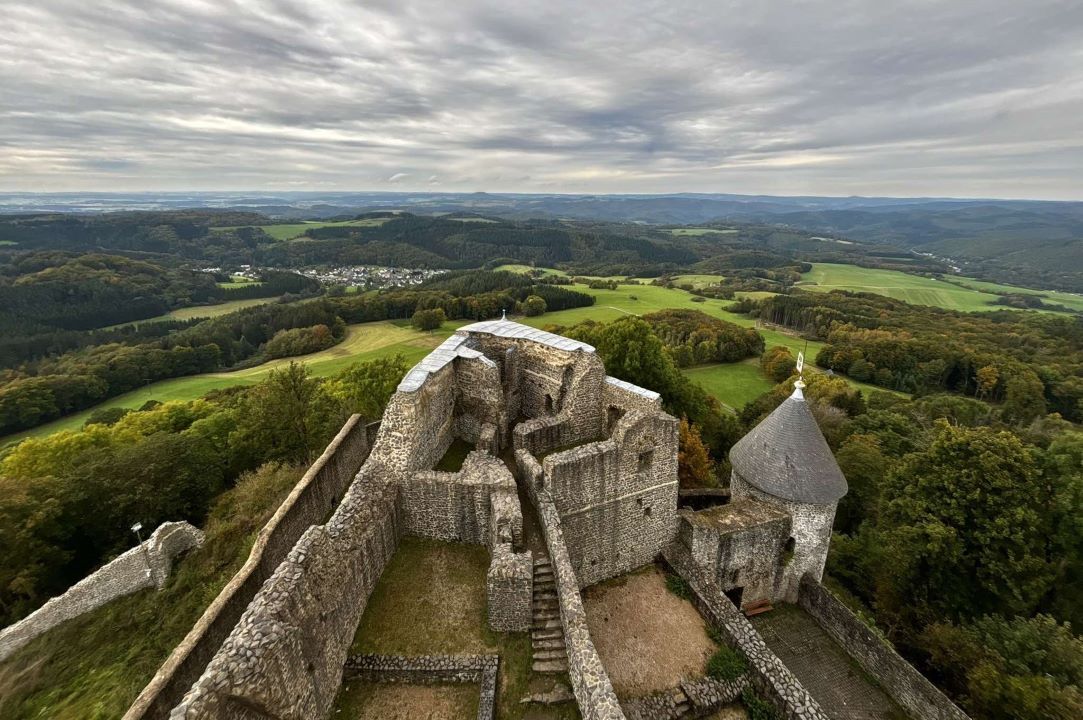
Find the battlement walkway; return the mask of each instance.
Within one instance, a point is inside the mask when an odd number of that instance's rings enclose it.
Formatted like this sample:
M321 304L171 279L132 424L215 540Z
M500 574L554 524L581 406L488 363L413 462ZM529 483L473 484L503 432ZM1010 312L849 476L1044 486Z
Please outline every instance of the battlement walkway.
M802 608L794 605L779 605L773 611L750 618L752 623L767 645L773 651L833 720L905 720L908 716L847 654Z

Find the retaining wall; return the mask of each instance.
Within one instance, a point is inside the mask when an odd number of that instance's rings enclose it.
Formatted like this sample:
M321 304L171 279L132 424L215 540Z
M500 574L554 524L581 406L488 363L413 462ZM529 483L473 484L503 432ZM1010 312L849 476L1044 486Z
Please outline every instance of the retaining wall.
M203 533L186 522L168 522L160 525L146 541L129 550L72 586L63 594L49 600L36 611L0 631L0 661L4 660L35 638L60 624L106 604L115 599L149 587L162 587L170 573L174 556L203 543Z
M123 719L165 718L197 679L230 633L260 588L284 559L306 529L323 521L336 506L368 454L379 423L364 424L360 415L353 415L297 484L256 538L246 562L211 603L186 637L175 649L125 714Z
M968 716L926 678L904 659L886 642L861 621L826 588L810 576L805 576L800 585L799 603L835 641L877 681L883 690L913 717L922 720L969 720Z
M740 650L749 662L751 681L758 691L773 704L785 720L830 720L830 718L781 661L767 646L753 626L725 595L706 570L696 564L687 548L678 539L665 550L664 558L673 569L688 582L693 594L693 601L704 617L721 631L730 645Z

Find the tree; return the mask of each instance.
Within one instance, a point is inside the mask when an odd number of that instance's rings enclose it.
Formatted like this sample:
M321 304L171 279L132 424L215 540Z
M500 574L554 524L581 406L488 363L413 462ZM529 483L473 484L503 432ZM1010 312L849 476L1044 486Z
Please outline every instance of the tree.
M1030 370L1025 370L1009 377L1005 384L1005 399L1002 408L1002 416L1006 421L1021 423L1029 422L1045 414L1046 410L1043 384L1036 374Z
M774 346L766 351L761 357L761 368L765 375L776 382L782 382L791 376L796 368L796 360L787 346Z
M529 295L522 304L522 310L524 314L529 317L537 316L546 312L547 308L546 301L541 297L537 295Z
M703 443L697 428L688 422L687 418L682 417L679 426L679 441L678 464L679 483L681 487L706 487L714 485L713 464Z
M1051 617L1039 615L1033 618L986 616L966 625L934 624L923 633L923 645L929 649L934 665L973 716L995 720L1066 720L1083 717L1083 641L1074 635L1069 624L1059 624Z
M976 370L977 396L980 400L989 396L994 390L999 379L999 370L994 366L988 365Z
M441 327L447 319L445 311L441 308L433 308L425 310L418 310L414 312L411 321L414 326L423 331L430 331Z
M879 610L911 631L933 621L971 618L986 613L1017 614L1033 610L1050 585L1054 571L1046 557L1049 530L1046 503L1037 491L1038 467L1034 451L1011 433L984 428L953 427L941 419L925 449L909 454L888 474L883 487L883 503L876 524L868 530L872 535L875 596Z

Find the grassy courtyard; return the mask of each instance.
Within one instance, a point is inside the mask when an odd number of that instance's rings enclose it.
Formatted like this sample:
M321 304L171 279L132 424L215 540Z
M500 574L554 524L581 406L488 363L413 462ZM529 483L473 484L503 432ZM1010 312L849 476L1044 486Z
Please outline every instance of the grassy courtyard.
M527 633L500 634L489 630L486 619L486 577L489 561L488 551L482 546L452 544L406 537L384 571L370 598L355 637L350 653L375 653L399 655L499 653L501 657L497 718L512 720L528 717L540 720L569 720L580 716L570 703L544 709L533 707L527 717L527 707L518 701L532 690L530 637ZM340 695L338 709L349 703L356 708L356 698L348 691ZM469 705L463 705L461 713L450 717L469 717Z

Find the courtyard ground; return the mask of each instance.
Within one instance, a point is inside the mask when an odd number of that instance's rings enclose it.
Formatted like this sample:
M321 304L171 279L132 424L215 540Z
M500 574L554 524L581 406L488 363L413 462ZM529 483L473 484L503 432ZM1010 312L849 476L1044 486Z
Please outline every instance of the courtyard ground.
M716 648L707 631L707 625L693 605L667 590L664 573L654 565L639 571L587 588L583 595L591 637L606 667L619 698L636 697L676 687L680 681L704 677L707 661Z
M354 681L343 684L333 717L354 720L460 720L476 716L479 697L478 686L466 684L454 685L422 686Z
M368 653L402 655L499 653L501 660L496 716L502 720L573 720L580 717L574 703L540 708L519 703L524 696L549 689L553 682L531 673L531 646L529 633L496 633L488 629L486 618L486 575L490 559L484 546L447 543L404 537L372 593L351 647L351 654ZM471 717L471 707L476 708L478 693L477 685L443 686L448 692L435 693L438 688L398 685L391 687L347 682L351 689L341 692L331 717L341 720L375 717L397 717L377 714L380 707L392 707L394 696L405 703L408 698L428 698L453 712L447 717ZM428 718L424 713L407 717ZM470 694L457 691L469 687Z
M769 647L790 670L833 720L905 720L907 716L846 653L838 644L833 641L805 611L795 605L780 605L770 612L755 616L751 621Z

